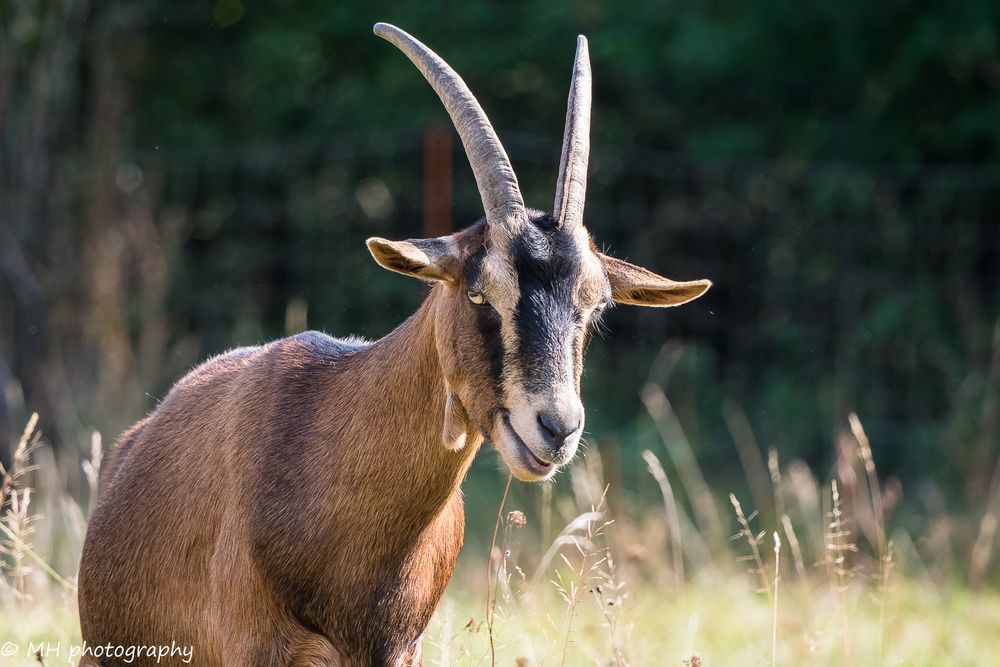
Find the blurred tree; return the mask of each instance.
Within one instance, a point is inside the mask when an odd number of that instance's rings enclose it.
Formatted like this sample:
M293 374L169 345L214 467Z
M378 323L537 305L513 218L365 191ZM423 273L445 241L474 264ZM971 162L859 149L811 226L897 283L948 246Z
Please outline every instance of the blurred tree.
M383 334L407 315L423 295L419 288L373 268L361 243L371 233L409 237L420 230L424 131L446 119L436 97L400 54L369 34L375 20L394 21L425 40L461 71L490 114L510 151L530 205L550 206L575 33L590 37L596 84L588 226L609 249L679 278L711 275L717 285L707 298L675 314L620 309L611 315L606 341L594 347L586 383L593 432L621 441L624 476L641 469L638 453L651 430L636 394L645 375L665 385L702 458L726 471L733 457L720 410L727 400L742 406L762 443L819 464L832 459L831 441L849 410L859 411L881 456L880 470L918 479L931 475L970 495L983 492L996 455L1000 344L993 332L1000 314L1000 4L983 0L954 5L907 1L824 4L560 0L543 3L387 3L63 0L0 4L0 117L3 121L0 184L0 353L26 400L13 406L15 426L28 409L39 409L61 443L72 443L90 424L112 433L137 417L194 362L231 345L257 343L305 324L337 333ZM461 226L482 215L465 156L455 153L454 222Z

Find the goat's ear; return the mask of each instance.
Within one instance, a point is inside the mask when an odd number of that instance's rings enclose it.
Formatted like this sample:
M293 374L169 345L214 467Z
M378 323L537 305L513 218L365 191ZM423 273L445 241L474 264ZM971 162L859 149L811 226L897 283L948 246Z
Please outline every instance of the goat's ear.
M377 237L369 238L366 242L367 247L378 264L392 271L430 281L457 282L461 271L461 260L458 247L453 237L446 236L430 239L413 239L405 241L392 241Z
M601 253L597 253L607 273L611 287L613 301L623 304L656 307L667 307L680 305L700 297L713 285L709 280L701 280L678 282L662 277L643 268Z

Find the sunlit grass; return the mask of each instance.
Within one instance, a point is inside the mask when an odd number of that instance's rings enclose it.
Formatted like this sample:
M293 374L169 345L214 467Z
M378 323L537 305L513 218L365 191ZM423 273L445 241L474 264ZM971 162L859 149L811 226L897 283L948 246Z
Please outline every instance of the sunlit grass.
M488 560L486 550L467 545L450 586L424 638L424 665L608 666L805 665L929 665L995 665L1000 651L1000 591L989 587L994 548L991 533L980 532L970 552L926 548L935 541L887 525L872 449L856 416L850 418L855 447L842 443L841 482L821 483L800 461L781 466L774 451L768 458L769 479L758 479L757 489L771 487L773 506L764 514L730 494L731 512L708 490L681 433L663 396L650 409L672 443L666 450L665 466L653 451L643 453L647 469L663 494L663 503L610 507L598 448L593 448L561 479L557 498L550 487L523 487L543 500L539 516L516 505L532 497L518 492L498 512L497 537ZM40 442L32 422L26 430L13 469L0 476L7 497L0 528L0 665L38 665L30 647L48 649L43 665L69 664L69 650L80 643L73 574L64 564L78 561L79 540L53 540L57 532L83 533L84 509L53 482L51 456L35 471L28 451ZM84 465L93 495L101 458L100 439L95 437ZM60 506L66 517L50 515ZM59 573L49 563L64 563Z
M59 655L50 649L45 665L68 665L70 646L80 646L80 634L75 597L71 592L60 593L54 590L52 594L40 595L28 600L0 606L0 665L15 667L21 665L39 665L37 658L29 650L43 645L52 649L60 647ZM17 652L11 656L12 646L17 646Z
M725 580L692 582L678 595L665 595L636 582L618 615L625 638L624 659L632 666L689 665L695 655L706 665L771 665L771 607L766 595L753 593L742 576ZM989 591L975 593L959 588L935 588L910 580L900 581L892 592L890 617L886 629L884 665L995 665L1000 651L1000 593ZM551 624L564 616L565 605L558 595L548 593L504 611L494 630L498 665L613 665L613 649L605 617L593 597L578 609L577 621L563 663L562 636ZM778 615L776 665L846 665L835 596L828 590L783 582ZM489 665L489 649L479 600L453 586L428 631L424 649L425 664ZM848 592L854 665L875 665L879 647L879 609L861 587Z
M744 577L690 582L680 594L670 595L627 581L628 596L614 613L622 635L624 659L632 666L689 665L695 655L706 665L769 665L771 648L771 607L766 595L753 592ZM960 587L934 587L912 580L901 580L893 587L886 630L885 665L932 666L946 665L993 666L1000 651L1000 591L973 592ZM550 586L511 605L499 604L494 632L498 665L614 665L611 634L597 597L589 593L579 608L568 644L564 640L566 603ZM845 665L836 600L828 589L783 582L778 615L777 665ZM469 573L461 573L447 594L426 635L423 658L427 665L490 665L482 597L470 594L461 582ZM79 630L71 594L42 598L19 609L3 608L0 643L14 642L25 651L30 643L62 646L62 656L49 655L48 665L67 664L64 656L70 645L79 644ZM848 592L855 665L875 665L878 651L879 608L860 587ZM34 657L0 658L0 665L38 665Z

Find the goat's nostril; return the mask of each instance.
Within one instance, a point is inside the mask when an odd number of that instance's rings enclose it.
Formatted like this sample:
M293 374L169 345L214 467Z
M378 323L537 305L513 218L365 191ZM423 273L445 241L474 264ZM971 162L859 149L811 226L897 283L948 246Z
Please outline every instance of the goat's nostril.
M540 412L537 417L542 433L546 440L555 445L559 445L563 442L579 428L579 420L570 424L560 418L557 414L549 412Z

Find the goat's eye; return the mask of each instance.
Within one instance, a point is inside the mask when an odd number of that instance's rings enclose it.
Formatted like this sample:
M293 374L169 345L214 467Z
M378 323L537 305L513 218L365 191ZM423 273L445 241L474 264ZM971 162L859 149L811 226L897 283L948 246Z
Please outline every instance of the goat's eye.
M471 302L477 305L481 305L485 303L486 299L484 295L480 292L474 291L468 291L467 294L468 297Z

